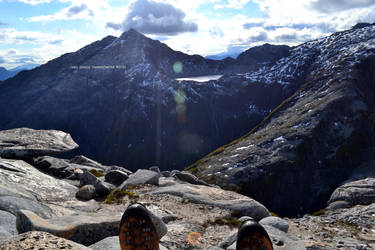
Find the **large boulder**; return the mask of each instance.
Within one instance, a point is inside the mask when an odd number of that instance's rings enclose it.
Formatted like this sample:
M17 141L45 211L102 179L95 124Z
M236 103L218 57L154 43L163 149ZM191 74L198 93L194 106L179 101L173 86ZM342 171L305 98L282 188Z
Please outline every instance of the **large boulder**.
M4 130L0 132L0 156L4 158L25 159L45 155L53 155L68 152L78 147L69 134L61 131L53 130L35 130L27 128L17 128L19 129Z
M263 226L268 226L273 227L277 229L286 233L288 232L289 226L287 222L283 219L278 217L271 216L269 217L263 218L263 219L259 221L259 225L260 224Z
M171 176L176 178L181 181L193 184L200 185L208 185L207 183L203 181L198 179L197 177L192 174L188 172L184 171L173 170L171 173Z
M219 188L205 186L201 185L183 184L177 184L169 186L161 187L151 192L151 194L168 194L178 196L183 198L193 203L200 204L210 205L231 210L235 214L238 216L250 216L258 221L263 218L269 216L269 212L263 205L256 201L248 197L230 191L226 191Z
M56 250L60 249L73 250L89 250L91 249L82 245L66 239L58 237L46 232L42 232L34 231L32 232L27 232L11 238L7 240L1 244L1 250L14 250L37 249L43 249Z
M22 210L17 213L17 228L18 232L22 233L30 231L41 231L48 232L54 235L65 238L84 245L90 245L110 236L118 235L119 230L120 218L117 216L91 215L79 214L69 215L61 217L56 217L49 219L44 219L30 211Z
M347 182L336 189L331 196L328 202L328 204L338 201L344 201L348 202L351 206L360 205L368 205L375 202L375 178L366 178L364 179Z
M105 176L105 181L115 185L118 186L122 184L122 183L128 179L128 174L120 170L110 170Z
M89 200L96 197L96 190L94 186L92 185L85 185L81 187L76 194L76 197L80 199L87 200Z
M0 242L14 235L18 234L16 227L16 216L8 212L2 211L0 209Z
M49 156L41 156L34 159L32 164L43 171L53 175L59 178L72 178L73 175L75 180L78 177L74 174L75 170L79 169L83 171L98 171L103 172L108 168L104 166L89 159L82 156L76 157L71 160L66 159L62 159Z
M134 186L146 184L158 185L159 183L159 179L160 175L156 172L151 170L140 169L135 172L135 173L130 175L128 179L119 187L123 190L124 190L129 187Z
M18 160L4 159L0 158L0 209L16 214L21 209L28 209L41 216L51 216L51 209L45 204L50 202L55 203L73 200L77 189L76 187L62 180L56 179L39 171L35 168L22 160Z
M102 250L106 249L111 250L121 250L119 239L119 237L117 236L113 236L104 239L94 244L89 246L92 250ZM162 250L167 250L165 247L160 244L159 245L159 249Z

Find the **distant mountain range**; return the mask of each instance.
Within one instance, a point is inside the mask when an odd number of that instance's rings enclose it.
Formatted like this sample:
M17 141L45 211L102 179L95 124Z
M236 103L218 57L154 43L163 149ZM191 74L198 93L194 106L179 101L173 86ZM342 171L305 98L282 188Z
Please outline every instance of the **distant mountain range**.
M5 80L14 76L20 72L20 71L25 70L30 70L40 65L36 64L24 64L26 65L19 66L10 70L5 69L7 68L1 67L0 68L0 80Z
M163 169L182 168L190 164L215 148L241 135L259 122L290 93L280 85L270 86L262 84L250 84L246 81L230 81L228 77L221 81L213 81L199 84L195 82L179 82L174 78L207 75L233 75L250 71L274 62L289 53L287 47L265 45L281 51L277 53L261 50L254 58L251 54L243 54L240 61L233 59L217 60L209 60L197 55L192 56L173 50L163 43L148 38L134 30L129 30L118 37L108 36L73 53L66 54L30 71L24 71L0 85L0 129L19 127L42 128L55 128L71 133L80 145L79 152L108 164L120 164L132 169L158 164ZM297 84L290 88L297 88ZM268 93L266 98L263 93Z

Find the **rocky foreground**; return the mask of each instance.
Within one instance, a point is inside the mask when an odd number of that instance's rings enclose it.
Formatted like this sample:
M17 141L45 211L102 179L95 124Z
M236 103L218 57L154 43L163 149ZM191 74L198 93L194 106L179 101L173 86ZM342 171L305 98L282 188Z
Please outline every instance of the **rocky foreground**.
M346 183L331 196L334 200L327 209L316 214L293 219L272 216L265 206L248 197L207 184L189 173L177 170L160 172L159 168L140 169L133 173L119 166L106 166L80 155L70 160L46 156L68 151L77 147L70 135L60 131L40 131L24 128L0 132L0 249L120 249L118 237L119 223L123 212L129 204L138 201L143 203L150 210L159 235L161 249L234 249L238 224L247 216L253 217L263 225L271 236L275 249L375 249L375 204L351 206L349 202L341 201L342 197L364 198L375 195L375 182L370 178L365 182ZM193 232L201 235L194 243L188 236ZM366 189L365 193L357 191L361 188Z

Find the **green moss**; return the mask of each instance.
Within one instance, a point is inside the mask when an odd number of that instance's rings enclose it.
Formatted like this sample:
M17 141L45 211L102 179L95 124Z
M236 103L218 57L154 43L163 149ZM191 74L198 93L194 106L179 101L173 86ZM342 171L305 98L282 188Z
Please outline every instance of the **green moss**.
M237 219L232 217L218 217L213 220L209 220L204 223L203 226L206 227L210 226L211 225L219 225L223 226L226 225L230 227L232 230L232 228L236 228L240 226L242 222Z
M89 170L90 173L97 177L103 177L104 175L104 173L95 169L93 169Z
M130 201L135 200L140 197L139 196L139 195L133 193L125 190L122 190L118 188L116 188L107 196L105 201L103 202L106 204L108 204L121 203L122 199L126 196L127 196L132 200Z
M325 214L325 209L320 209L322 210L317 211L312 214L312 216L319 216Z

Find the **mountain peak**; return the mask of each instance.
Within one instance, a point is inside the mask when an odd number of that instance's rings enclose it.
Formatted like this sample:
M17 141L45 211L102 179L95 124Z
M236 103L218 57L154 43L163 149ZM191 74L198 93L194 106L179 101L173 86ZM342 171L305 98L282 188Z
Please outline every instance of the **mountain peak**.
M120 37L120 38L135 37L145 37L144 35L135 30L135 29L132 28L128 30L123 33Z

